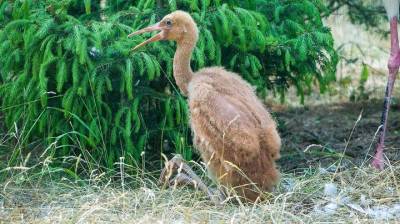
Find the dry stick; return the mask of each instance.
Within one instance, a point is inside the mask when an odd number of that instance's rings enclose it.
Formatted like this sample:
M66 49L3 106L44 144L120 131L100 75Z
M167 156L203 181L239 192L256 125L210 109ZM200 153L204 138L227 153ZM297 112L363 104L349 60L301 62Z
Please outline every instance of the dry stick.
M140 156L143 158L141 158L142 162L142 171L141 169L142 175L142 180L146 179L145 178L145 151L142 151ZM143 180L143 185L146 186L146 182L144 181Z
M121 183L122 187L123 195L125 195L125 185L124 168L124 157L120 157L120 173ZM125 198L126 197L122 198L122 202L123 204L122 206L123 208L124 211L126 207L125 201Z
M307 146L303 151L304 153L308 151L310 148L315 147L319 147L323 149L325 148L325 146L318 144L311 144Z

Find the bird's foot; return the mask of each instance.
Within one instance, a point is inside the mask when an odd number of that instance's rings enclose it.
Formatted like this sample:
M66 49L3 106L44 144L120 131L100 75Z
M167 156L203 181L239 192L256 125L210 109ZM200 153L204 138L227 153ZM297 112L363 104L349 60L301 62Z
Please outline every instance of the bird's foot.
M201 179L195 173L184 161L180 155L175 155L171 160L167 162L164 169L162 170L159 181L164 187L166 183L167 184L174 187L182 185L192 185L195 189L199 189L207 194L211 201L216 204L221 204L225 200L225 196L220 190L207 187ZM178 173L172 179L171 178L174 173Z

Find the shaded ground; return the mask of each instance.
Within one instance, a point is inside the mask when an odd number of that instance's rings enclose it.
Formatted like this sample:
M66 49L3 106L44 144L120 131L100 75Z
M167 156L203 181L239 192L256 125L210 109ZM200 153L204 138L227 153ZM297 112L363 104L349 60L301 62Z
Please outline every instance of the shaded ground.
M281 127L281 136L283 140L282 157L279 163L284 171L288 171L307 168L311 166L316 167L320 166L326 167L338 161L344 151L343 161L342 165L349 167L361 165L371 158L375 150L375 143L377 139L376 132L380 124L380 120L382 108L382 100L371 100L359 103L336 103L328 105L320 105L282 111L276 114ZM391 162L400 161L400 105L392 106L389 114L388 127L389 132L386 138L386 155Z

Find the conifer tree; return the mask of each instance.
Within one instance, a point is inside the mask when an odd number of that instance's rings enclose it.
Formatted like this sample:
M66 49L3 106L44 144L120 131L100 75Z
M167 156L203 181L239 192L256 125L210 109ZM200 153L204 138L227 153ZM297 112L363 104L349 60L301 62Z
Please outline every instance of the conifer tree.
M323 92L335 78L336 55L330 30L322 24L321 17L326 9L320 0L252 0L248 1L220 0L96 0L17 0L0 1L0 103L7 128L19 127L25 130L26 143L40 140L50 146L46 152L54 158L73 156L81 159L79 165L88 171L101 167L114 168L120 157L125 157L125 162L133 166L140 162L145 151L147 161L161 160L161 153L181 153L187 160L192 157L187 103L175 86L172 74L172 60L175 47L173 43L155 43L141 51L131 52L130 48L143 41L143 37L127 38L128 33L156 22L169 12L179 9L189 11L198 24L200 35L192 60L193 70L212 65L221 65L239 73L254 86L261 98L268 94L278 94L283 98L289 86L295 86L301 101L314 85Z

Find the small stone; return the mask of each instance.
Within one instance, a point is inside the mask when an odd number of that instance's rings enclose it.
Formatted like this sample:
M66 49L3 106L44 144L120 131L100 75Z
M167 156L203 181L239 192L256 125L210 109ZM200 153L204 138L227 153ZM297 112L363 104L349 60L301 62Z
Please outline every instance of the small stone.
M324 191L324 195L328 197L333 198L337 196L338 192L337 186L333 183L327 183L326 185L325 183Z
M337 168L337 166L336 165L333 165L329 166L326 170L329 172L336 172Z
M329 172L324 168L320 167L319 169L319 173L322 174L328 174Z
M324 211L328 214L331 215L335 213L338 207L338 204L332 202L328 204L324 207Z
M351 198L347 196L344 196L340 198L339 201L344 204L347 204L351 202Z

